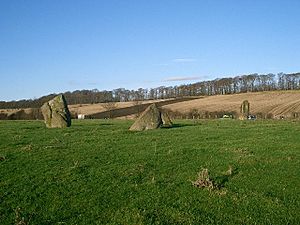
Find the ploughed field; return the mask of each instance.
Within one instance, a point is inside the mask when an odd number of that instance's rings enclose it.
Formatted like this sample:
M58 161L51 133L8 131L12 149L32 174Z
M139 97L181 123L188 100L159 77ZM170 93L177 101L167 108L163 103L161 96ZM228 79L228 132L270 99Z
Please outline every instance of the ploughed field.
M140 104L147 104L155 102L158 103L166 102L167 104L161 106L165 109L186 114L194 110L201 112L234 112L239 113L241 104L244 100L248 100L250 103L250 112L255 115L258 114L271 115L273 119L282 117L287 118L293 118L294 113L300 114L300 90L292 90L290 91L277 91L255 92L225 95L206 96L185 98L180 101L172 99L145 101L140 102ZM71 112L81 114L89 115L101 113L107 110L103 106L103 102L98 104L92 104L70 105L69 107ZM116 104L116 109L124 109L124 112L122 116L133 117L137 110L133 112L127 109L135 106L135 102L121 102ZM115 117L118 117L117 113Z
M210 96L189 101L170 104L163 107L173 111L177 111L183 113L187 113L193 110L212 112L234 112L239 113L241 104L244 100L248 100L250 103L250 113L255 115L262 114L266 115L269 114L273 118L278 118L282 117L287 118L294 118L294 114L300 114L300 90L296 90L292 91L278 91L256 92L243 93L239 94L224 95L220 95ZM296 117L299 118L299 115Z
M133 122L128 120L75 120L70 128L62 129L46 129L41 121L0 121L0 224L184 224L299 224L300 218L300 125L299 121L270 120L252 121L222 120L176 121L174 128L131 133L128 129ZM208 169L211 181L215 184L215 188L204 187L200 188L193 185L202 169ZM233 171L228 177L228 167Z
M240 106L244 100L248 100L250 103L250 114L255 115L259 118L290 119L300 118L300 90L291 90L289 91L277 91L255 92L225 95L204 96L192 97L185 97L169 99L151 100L128 102L117 102L110 106L106 103L69 105L69 109L75 119L80 114L84 114L87 118L102 119L107 118L132 119L145 110L150 104L155 103L160 107L169 112L171 117L180 118L193 118L192 113L195 118L210 118L221 117L225 114L235 114L235 118L239 118ZM0 109L0 120L27 120L42 119L42 116L38 109L26 108L28 109Z

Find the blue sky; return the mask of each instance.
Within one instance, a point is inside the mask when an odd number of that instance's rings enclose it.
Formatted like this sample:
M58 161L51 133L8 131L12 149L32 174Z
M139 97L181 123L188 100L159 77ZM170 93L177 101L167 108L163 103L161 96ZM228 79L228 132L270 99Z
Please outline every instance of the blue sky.
M131 89L151 87L175 85L222 77L253 73L261 73L296 72L300 71L300 0L294 0L165 0L9 0L0 0L0 100L14 100L40 97L47 94L82 89L90 89L109 90L120 87Z

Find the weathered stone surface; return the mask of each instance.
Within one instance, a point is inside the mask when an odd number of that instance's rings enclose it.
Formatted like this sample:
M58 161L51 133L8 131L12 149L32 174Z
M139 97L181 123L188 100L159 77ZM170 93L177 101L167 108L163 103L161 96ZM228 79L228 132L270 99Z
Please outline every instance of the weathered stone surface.
M173 125L173 124L167 112L162 112L161 115L164 128L165 127L172 127Z
M160 111L155 104L153 104L149 106L140 116L130 128L129 130L134 131L140 131L159 128L162 124L161 112Z
M46 127L51 128L62 128L71 126L71 116L65 99L63 95L59 95L47 102L41 107L41 111L43 115L45 124L46 124Z

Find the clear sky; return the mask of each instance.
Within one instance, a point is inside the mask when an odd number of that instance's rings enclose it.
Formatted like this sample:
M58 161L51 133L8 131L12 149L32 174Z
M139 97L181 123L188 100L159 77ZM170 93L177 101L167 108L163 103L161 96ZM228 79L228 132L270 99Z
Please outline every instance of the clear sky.
M300 0L0 0L0 100L14 100L40 97L47 94L82 89L90 89L109 90L120 87L131 89L174 85L229 76L233 76L252 73L261 73L296 72L300 71Z

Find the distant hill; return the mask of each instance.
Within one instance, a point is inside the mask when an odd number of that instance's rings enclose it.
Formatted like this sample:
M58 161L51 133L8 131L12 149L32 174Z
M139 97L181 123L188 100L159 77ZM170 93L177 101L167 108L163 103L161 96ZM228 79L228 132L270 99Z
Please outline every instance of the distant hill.
M168 111L171 117L176 118L219 118L226 114L231 114L237 117L240 111L240 105L244 100L248 100L250 103L250 113L257 116L259 118L273 118L277 119L282 118L296 118L300 117L300 90L296 90L292 91L277 91L259 92L209 96L197 97L189 97L158 100L139 101L119 102L113 104L109 106L109 103L87 104L80 104L68 105L74 119L79 114L83 114L88 118L134 118L146 108L151 103L156 102L163 110ZM5 119L7 114L12 119L41 119L41 117L37 115L33 117L28 116L28 113L32 112L37 113L36 110L32 110L26 109L22 111L14 109L2 109L0 112L0 118ZM20 112L16 115L14 113L16 112Z
M234 113L239 114L240 110L240 105L244 100L248 100L250 103L250 113L258 116L264 118L298 118L300 115L300 90L295 91L276 91L264 92L246 93L227 95L222 95L210 96L185 102L176 103L167 105L162 108L169 110L173 112L179 112L184 115L194 114L197 118L197 116L203 117L203 113L204 114L208 112L218 114L217 112L223 113Z
M191 118L193 116L203 118L207 113L206 117L213 117L215 116L220 117L224 114L231 113L238 115L240 111L240 105L244 100L248 100L250 103L250 113L262 118L297 118L300 114L300 90L296 90L294 91L274 91L264 92L246 93L226 95L221 95L209 96L198 98L186 98L175 100L148 101L140 102L140 104L145 106L153 102L161 102L160 106L165 110L170 112L175 117ZM88 104L84 105L70 105L70 110L74 113L80 113L88 115L98 115L100 118L107 117L107 111L104 106L104 104ZM132 112L133 107L137 107L135 102L128 102L126 103L117 103L114 112L119 113L122 108L122 115L115 114L114 117L125 117L130 118L134 117L137 111L137 108Z
M96 89L90 90L78 90L71 92L60 93L65 95L65 96L69 105L78 104L92 104L110 102L125 102L136 101L155 100L177 98L192 96L196 97L203 96L226 95L253 92L277 91L294 90L300 90L300 73L294 73L288 74L281 73L277 74L251 74L232 77L218 78L213 80L203 81L195 83L176 86L162 86L154 88L140 88L136 90L128 90L124 88L120 88L108 91L104 90L100 91ZM18 101L9 101L11 102L0 101L0 109L34 108L38 108L42 106L42 104L54 97L57 94L51 94L35 99L26 99Z

